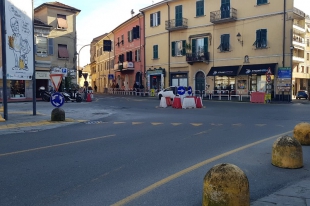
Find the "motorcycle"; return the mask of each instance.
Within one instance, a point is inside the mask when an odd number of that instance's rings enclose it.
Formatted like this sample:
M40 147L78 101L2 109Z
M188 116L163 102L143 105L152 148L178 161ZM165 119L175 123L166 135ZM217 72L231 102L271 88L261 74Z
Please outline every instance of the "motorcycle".
M74 93L76 94L71 96L66 92L62 92L63 95L65 99L65 102L71 101L72 102L77 101L75 102L80 102L82 101L82 97L81 97L80 93Z
M43 101L50 101L51 96L51 92L46 91L45 88L46 87L41 87L39 88L40 92L40 95Z

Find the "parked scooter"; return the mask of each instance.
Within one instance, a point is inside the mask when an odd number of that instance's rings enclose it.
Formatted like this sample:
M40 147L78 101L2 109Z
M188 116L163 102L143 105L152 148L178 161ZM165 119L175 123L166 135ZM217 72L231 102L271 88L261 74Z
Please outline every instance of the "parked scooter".
M72 102L77 101L75 102L80 102L82 101L82 97L81 97L80 93L74 93L74 95L70 95L70 94L66 92L62 92L63 95L65 99L65 102L71 101Z
M50 101L51 94L52 93L47 91L46 92L45 87L44 88L43 86L39 88L40 92L40 95L43 101Z

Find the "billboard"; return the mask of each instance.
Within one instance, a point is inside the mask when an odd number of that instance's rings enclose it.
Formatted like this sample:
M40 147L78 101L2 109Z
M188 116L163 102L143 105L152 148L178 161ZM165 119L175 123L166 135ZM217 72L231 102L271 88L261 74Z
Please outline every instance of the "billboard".
M34 70L33 51L34 47L33 38L33 9L32 0L23 0L23 4L18 0L4 0L5 6L5 19L6 25L5 25L7 33L6 34L6 46L6 61L7 79L16 80L32 80Z

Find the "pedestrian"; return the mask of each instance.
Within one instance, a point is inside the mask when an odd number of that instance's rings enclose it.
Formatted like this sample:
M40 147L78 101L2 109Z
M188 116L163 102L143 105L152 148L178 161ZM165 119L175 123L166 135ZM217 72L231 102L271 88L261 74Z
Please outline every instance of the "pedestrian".
M97 91L97 86L95 84L94 89L96 93Z

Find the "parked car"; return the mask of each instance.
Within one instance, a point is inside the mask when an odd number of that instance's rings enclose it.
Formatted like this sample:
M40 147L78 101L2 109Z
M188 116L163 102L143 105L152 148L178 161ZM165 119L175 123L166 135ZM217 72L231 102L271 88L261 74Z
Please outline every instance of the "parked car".
M175 96L179 96L177 92L178 87L176 86L171 86L169 87L164 89L158 92L158 96L160 101L161 97L169 97L173 100ZM188 95L187 91L187 87L184 87L186 91L185 94L186 95Z
M296 99L300 99L305 98L303 99L308 99L309 95L308 96L308 91L304 90L301 90L297 92Z

